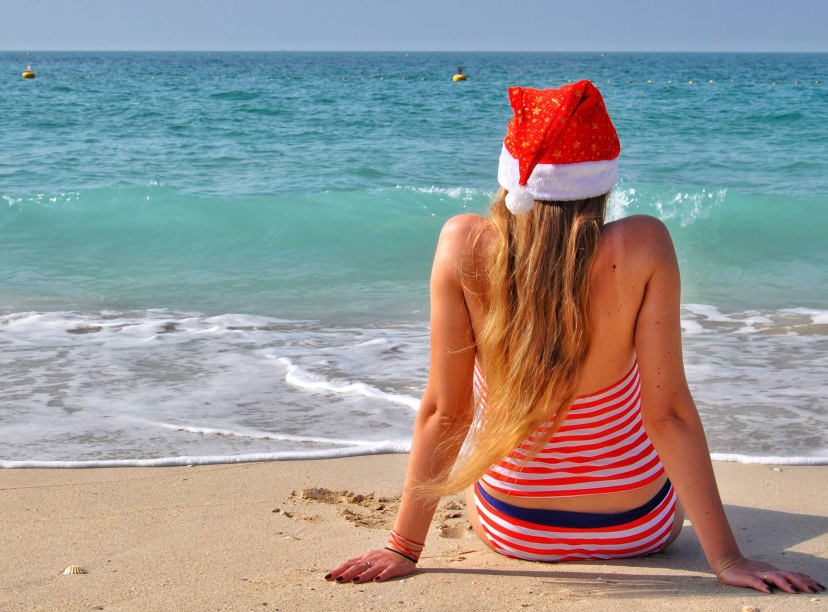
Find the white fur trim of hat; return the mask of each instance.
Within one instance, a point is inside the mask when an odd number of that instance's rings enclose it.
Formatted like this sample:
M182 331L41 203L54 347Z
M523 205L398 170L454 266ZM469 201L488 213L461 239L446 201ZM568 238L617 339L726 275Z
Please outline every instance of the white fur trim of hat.
M535 201L569 201L595 197L608 192L617 183L618 158L606 160L565 164L536 164L525 186L519 184L520 173L518 160L512 156L504 145L501 151L498 170L498 183L508 191L505 204L513 214L524 214L532 209Z

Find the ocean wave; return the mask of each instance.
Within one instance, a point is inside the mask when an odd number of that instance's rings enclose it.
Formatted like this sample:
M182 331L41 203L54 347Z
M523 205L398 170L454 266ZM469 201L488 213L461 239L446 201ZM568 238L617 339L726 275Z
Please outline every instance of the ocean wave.
M349 447L374 449L378 444L395 446L401 448L405 447L410 443L405 440L388 440L384 441L351 439L289 434L273 432L243 431L234 430L226 428L179 425L171 423L155 422L136 418L135 421L169 430L206 436L221 436L259 440L274 440Z
M468 187L445 187L429 186L429 187L396 185L393 189L399 191L408 191L421 194L436 195L447 198L467 202L479 199L491 199L494 195L496 191L490 190L479 189ZM376 191L387 191L387 188L381 188Z
M305 370L284 357L276 357L276 360L286 368L285 375L285 381L292 386L307 391L348 395L356 395L383 400L407 406L415 411L419 409L420 401L415 397L385 392L373 386L360 381L339 383Z
M681 227L687 227L703 219L709 218L727 200L728 188L713 188L679 189L659 187L633 187L620 185L611 192L607 207L607 220L615 220L635 213L652 214L668 224L672 221L677 221Z
M828 336L828 310L809 308L753 309L724 313L717 307L707 304L686 303L681 305L681 325L684 332L689 335L708 334L794 334L816 336Z
M223 100L243 101L255 99L260 97L260 93L244 90L233 90L229 91L214 93L209 95L209 98Z
M764 123L773 122L794 122L802 119L806 119L806 115L799 111L792 112L784 112L761 114L749 113L738 119L742 121L760 125Z
M369 447L335 449L311 451L295 451L233 455L183 456L142 459L71 461L25 460L0 460L0 468L5 469L112 468L117 467L167 467L246 463L255 462L330 459L381 454L400 454L410 452L410 442L378 442ZM828 465L828 456L806 457L755 456L721 453L711 453L710 457L712 461L782 466L817 466Z
M276 108L250 107L246 107L238 109L239 111L256 115L273 116L282 116L288 114L284 109Z
M112 309L95 313L30 311L0 315L0 366L6 374L6 400L0 408L0 458L30 466L34 460L66 462L66 466L185 464L190 457L208 457L207 462L227 462L216 458L254 455L259 460L355 455L406 448L428 372L429 333L427 323L390 326L332 326L311 320L291 320L244 314L209 315L165 310L128 311ZM733 311L697 302L682 305L683 344L687 376L716 458L733 456L738 460L806 464L818 463L826 454L824 399L828 310L802 307L776 310Z

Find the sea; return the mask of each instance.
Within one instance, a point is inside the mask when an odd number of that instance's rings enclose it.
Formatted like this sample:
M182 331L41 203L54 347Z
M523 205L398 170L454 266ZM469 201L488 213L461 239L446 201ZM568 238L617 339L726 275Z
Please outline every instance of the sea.
M687 375L714 459L777 464L828 464L828 54L605 53L53 52L0 52L0 465L5 468L188 465L406 452L428 371L428 276L440 225L455 214L485 213L496 186L497 161L508 118L508 86L549 87L588 78L600 88L621 139L620 179L610 198L610 219L644 213L663 219L672 234L682 270L683 349ZM469 75L466 82L451 82L458 65ZM38 75L32 81L20 78L27 65Z

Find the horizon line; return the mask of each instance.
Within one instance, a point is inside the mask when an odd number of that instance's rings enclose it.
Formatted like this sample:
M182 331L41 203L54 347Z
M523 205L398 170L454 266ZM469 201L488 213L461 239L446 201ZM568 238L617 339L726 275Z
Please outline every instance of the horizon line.
M89 53L96 52L123 53L163 53L167 52L180 53L584 53L607 54L640 53L696 53L700 54L709 53L740 53L749 54L769 53L782 54L791 53L814 54L828 54L828 50L748 50L732 49L710 50L588 50L525 50L521 49L505 50L468 49L449 50L433 49L285 49L136 49L0 49L0 53L28 53L61 52Z

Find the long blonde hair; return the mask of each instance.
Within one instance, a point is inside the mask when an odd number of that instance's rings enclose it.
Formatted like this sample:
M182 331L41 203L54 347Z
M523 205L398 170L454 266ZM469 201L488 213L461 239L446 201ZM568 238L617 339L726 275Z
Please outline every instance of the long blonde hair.
M482 264L472 271L482 281L485 318L475 344L487 384L486 407L477 415L466 442L459 466L441 488L445 492L455 492L473 483L491 466L500 461L532 435L528 459L543 447L563 420L575 395L582 365L590 347L589 303L591 270L603 226L608 194L576 201L539 203L527 214L513 216L504 205L506 190L500 189L491 206L488 230L492 235L479 259ZM475 248L483 242L481 233L475 242Z

